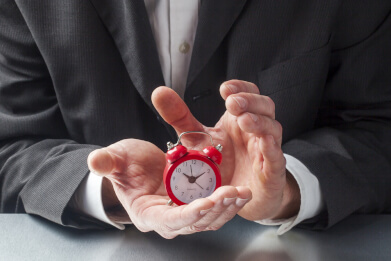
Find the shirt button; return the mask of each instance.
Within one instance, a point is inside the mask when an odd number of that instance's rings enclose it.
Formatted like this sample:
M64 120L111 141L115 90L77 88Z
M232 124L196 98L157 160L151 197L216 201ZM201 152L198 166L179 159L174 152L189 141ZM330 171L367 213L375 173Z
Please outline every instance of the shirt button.
M179 51L184 54L188 53L190 49L190 45L186 42L183 42L179 47Z

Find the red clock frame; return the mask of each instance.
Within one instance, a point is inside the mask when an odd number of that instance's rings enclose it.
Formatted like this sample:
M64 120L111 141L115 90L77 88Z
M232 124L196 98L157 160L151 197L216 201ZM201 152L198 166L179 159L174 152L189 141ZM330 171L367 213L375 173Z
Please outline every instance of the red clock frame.
M167 163L165 168L164 173L163 179L166 190L170 198L175 204L179 205L183 205L187 203L185 203L176 198L171 188L170 183L172 175L175 169L182 163L189 160L198 160L202 161L210 166L214 172L216 177L216 185L214 191L221 186L221 175L218 167L214 161L204 154L202 152L194 150L189 150L187 154L183 156L176 161L172 163Z

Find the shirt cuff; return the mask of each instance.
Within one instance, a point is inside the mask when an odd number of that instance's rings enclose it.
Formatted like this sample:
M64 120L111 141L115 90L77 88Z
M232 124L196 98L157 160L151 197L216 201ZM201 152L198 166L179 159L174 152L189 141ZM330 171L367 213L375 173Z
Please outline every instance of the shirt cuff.
M301 196L301 202L300 209L298 215L292 217L288 219L278 220L261 220L255 222L265 225L280 225L280 226L277 232L278 235L282 235L290 230L295 226L305 220L313 217L317 215L321 212L324 207L321 191L318 179L314 176L302 162L290 155L284 154L286 161L286 169L292 174L296 181L299 187Z
M116 222L110 219L104 209L102 198L102 189L103 177L94 174L90 172L87 176L82 182L76 191L70 203L71 207L78 212L92 217L115 227L122 230L126 227L122 223Z

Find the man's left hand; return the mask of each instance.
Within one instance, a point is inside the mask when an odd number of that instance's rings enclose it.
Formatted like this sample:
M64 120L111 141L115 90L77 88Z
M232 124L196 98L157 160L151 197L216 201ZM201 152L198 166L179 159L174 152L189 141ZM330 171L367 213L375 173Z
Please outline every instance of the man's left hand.
M252 192L252 200L243 207L239 213L243 217L250 220L281 219L292 217L298 213L300 206L300 194L298 186L295 180L285 168L286 162L281 148L282 138L282 126L275 118L275 104L269 97L260 95L258 87L254 83L236 80L231 80L222 84L220 88L220 94L226 102L226 112L214 127L206 127L196 120L184 102L174 91L167 87L159 87L152 93L152 101L155 107L165 121L174 127L178 134L187 131L202 131L211 134L215 143L223 144L223 161L220 167L222 175L222 185L241 186L248 186ZM186 135L181 139L182 143L187 147L200 150L207 144L203 136Z

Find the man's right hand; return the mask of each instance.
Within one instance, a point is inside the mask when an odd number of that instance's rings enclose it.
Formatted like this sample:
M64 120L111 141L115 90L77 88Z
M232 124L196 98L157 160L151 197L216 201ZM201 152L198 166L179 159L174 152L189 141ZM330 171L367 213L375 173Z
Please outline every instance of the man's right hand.
M88 166L93 173L103 176L111 181L116 196L134 225L141 231L146 232L154 230L165 238L172 238L182 234L191 234L197 232L209 230L217 230L236 215L244 205L235 203L244 201L236 199L251 199L251 191L246 187L225 186L218 189L208 198L198 199L187 205L177 206L167 206L168 197L163 184L162 177L166 162L164 153L154 145L148 142L134 139L127 139L118 142L108 147L93 151L88 158ZM103 197L114 204L118 200L103 191Z

